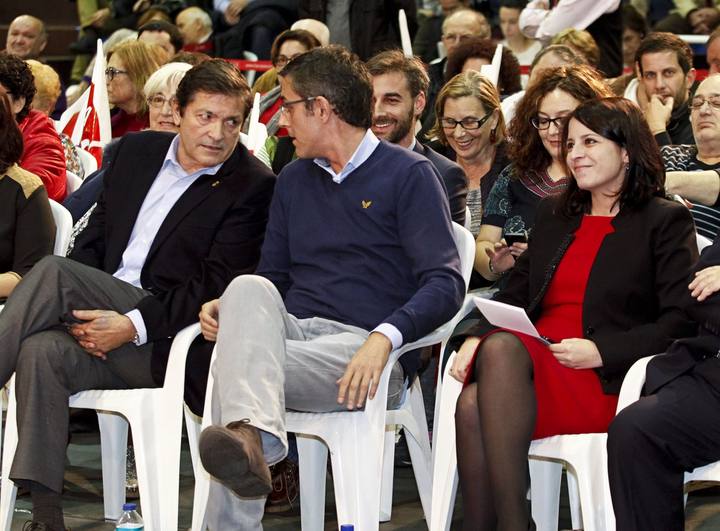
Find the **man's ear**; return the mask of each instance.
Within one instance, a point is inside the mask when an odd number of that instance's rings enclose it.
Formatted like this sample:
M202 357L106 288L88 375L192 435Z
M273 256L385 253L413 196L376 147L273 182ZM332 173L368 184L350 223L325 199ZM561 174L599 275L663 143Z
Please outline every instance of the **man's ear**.
M689 92L691 87L695 81L696 77L696 70L693 68L691 68L686 75L686 80L688 88L688 92Z
M421 116L425 109L427 102L427 98L425 92L421 91L415 99L414 104L414 113L415 117Z
M8 96L9 102L10 102L13 113L16 115L21 112L25 105L26 101L26 96L20 96L14 97Z
M181 109L180 108L177 98L173 98L172 110L173 114L173 120L175 124L179 126L182 118L183 113Z
M319 118L325 123L329 120L331 116L334 111L332 104L323 96L318 96L313 100L313 104Z

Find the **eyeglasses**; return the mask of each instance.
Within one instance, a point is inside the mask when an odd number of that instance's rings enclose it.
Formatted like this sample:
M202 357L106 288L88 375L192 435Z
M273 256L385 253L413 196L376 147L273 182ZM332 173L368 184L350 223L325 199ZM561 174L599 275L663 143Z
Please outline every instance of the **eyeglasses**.
M285 113L289 112L291 106L300 103L314 101L318 96L313 96L311 97L302 98L297 100L289 101L284 102L280 107L280 112Z
M289 57L284 55L279 55L276 59L274 65L277 68L281 68L285 66L291 61L297 57L303 54L295 54Z
M157 109L161 109L164 105L167 102L171 107L176 98L175 97L167 98L158 94L151 97L147 98L147 102L150 107Z
M699 110L706 102L714 110L720 110L720 95L713 95L706 98L701 96L697 96L693 98L688 104L691 110Z
M121 74L123 74L127 75L129 73L126 71L120 70L113 67L107 67L105 70L106 81L110 82L117 76Z
M560 116L553 118L543 117L537 116L532 118L531 118L530 122L536 129L541 130L548 130L552 123L558 129L562 129L567 121L568 117L566 116Z
M443 117L440 121L441 127L445 130L452 131L459 125L466 130L476 130L483 126L495 111L491 110L484 116L482 118L466 117L459 121L449 118Z

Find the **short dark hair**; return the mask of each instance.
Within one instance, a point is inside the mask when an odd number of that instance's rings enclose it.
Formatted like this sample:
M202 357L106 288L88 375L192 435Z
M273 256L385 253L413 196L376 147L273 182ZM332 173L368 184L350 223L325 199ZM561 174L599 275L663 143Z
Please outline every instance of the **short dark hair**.
M244 110L246 114L251 105L250 88L241 72L232 64L222 59L210 59L199 64L187 71L177 89L176 96L181 114L197 93L202 92L225 95L234 97L239 96L243 98Z
M643 73L642 60L642 56L649 53L655 53L667 51L675 52L678 63L686 75L693 66L693 54L691 48L686 42L676 35L668 32L651 32L641 42L636 53L635 60L638 65L641 74Z
M624 182L616 199L620 206L635 209L640 208L653 197L663 197L665 193L664 185L665 173L659 149L642 112L637 105L621 97L611 97L595 100L589 100L582 103L569 115L568 120L575 119L597 134L615 143L627 151L629 161ZM591 195L589 191L581 190L572 178L560 201L561 211L570 216L590 212L591 202ZM563 160L566 160L567 148L568 127L564 127L562 134L561 151Z
M315 35L305 30L299 29L297 30L285 30L276 37L271 47L270 58L273 65L275 65L280 52L280 49L285 42L290 41L296 41L302 44L308 51L322 45Z
M29 113L36 89L32 72L28 64L23 60L16 56L4 52L0 52L0 82L7 91L11 93L15 99L21 97L25 97L25 103L22 109L16 114L15 118L18 123L22 121Z
M417 97L420 92L427 93L429 85L429 77L424 65L420 59L416 57L406 57L402 51L396 49L383 51L377 54L368 60L366 65L371 76L378 76L393 72L401 72L405 77L410 93L413 98Z
M713 30L708 39L705 46L706 50L710 47L711 43L715 40L720 37L720 26L719 26Z
M647 21L638 11L635 7L629 4L625 4L622 9L623 25L624 29L628 29L640 34L643 38L647 35L649 30Z
M22 135L15 119L13 115L11 106L7 96L0 96L0 175L5 173L8 168L19 161L22 155L24 147Z
M314 49L293 59L279 72L279 76L290 80L293 90L302 98L322 96L328 100L339 117L351 126L368 129L372 122L372 99L373 89L370 75L365 65L356 55L339 45L331 45ZM308 109L313 102L308 102Z
M492 62L497 45L492 40L475 37L470 37L462 42L448 55L445 76L446 82L461 73L466 60L473 58L482 58ZM506 96L522 90L520 66L518 60L509 48L503 47L501 59L501 64L498 81L498 91L501 96Z
M500 8L504 7L509 8L522 10L527 6L528 0L500 0L499 5Z
M181 50L184 44L184 40L182 34L177 26L169 22L161 20L154 20L145 24L138 28L138 38L144 31L157 32L164 32L169 35L171 43L177 53Z

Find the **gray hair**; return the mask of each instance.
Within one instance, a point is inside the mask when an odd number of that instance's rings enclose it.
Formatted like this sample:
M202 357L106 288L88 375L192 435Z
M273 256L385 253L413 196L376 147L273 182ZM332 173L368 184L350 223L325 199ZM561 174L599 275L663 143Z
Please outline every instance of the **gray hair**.
M143 89L143 94L147 97L167 89L170 92L175 93L179 84L185 75L187 71L191 69L192 65L186 63L176 62L171 62L162 66L151 75L147 80Z

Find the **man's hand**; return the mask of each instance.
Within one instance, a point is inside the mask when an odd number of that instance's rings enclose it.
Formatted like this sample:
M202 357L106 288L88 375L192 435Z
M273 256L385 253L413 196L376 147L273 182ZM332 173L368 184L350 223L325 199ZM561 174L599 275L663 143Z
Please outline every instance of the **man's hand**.
M214 342L217 340L219 307L219 299L215 299L202 305L199 315L200 324L203 337L208 341Z
M373 400L378 386L381 374L387 362L392 346L390 340L381 333L373 332L358 350L349 363L343 376L337 382L339 389L337 400L339 404L346 403L347 409L352 410L356 407L362 408L366 397Z
M244 10L248 3L248 0L231 0L231 1L226 10L224 16L226 22L230 25L234 25L239 22L240 14Z
M674 103L674 97L668 97L664 103L659 96L654 94L650 99L646 111L646 119L653 135L660 133L665 131L670 120Z
M695 277L688 286L691 291L691 296L695 298L700 302L704 301L710 296L720 290L720 266L711 266L695 273Z
M595 343L589 340L580 338L563 339L560 343L549 345L549 348L560 364L566 367L574 369L588 369L601 367L603 364L599 351Z
M713 28L717 25L720 18L720 12L717 8L709 7L702 7L689 13L687 18L688 22L692 27L695 34L709 34Z
M126 316L110 310L73 310L73 316L86 322L73 325L69 328L69 333L74 336L82 348L92 355L103 359L107 359L107 353L129 342L135 337L136 331L132 321Z

